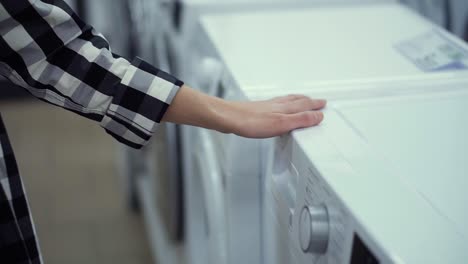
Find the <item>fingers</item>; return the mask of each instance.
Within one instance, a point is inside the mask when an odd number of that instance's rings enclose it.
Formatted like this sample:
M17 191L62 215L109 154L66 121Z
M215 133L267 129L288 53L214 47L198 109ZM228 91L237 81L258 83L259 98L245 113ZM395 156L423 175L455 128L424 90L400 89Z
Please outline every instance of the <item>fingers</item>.
M233 129L234 133L238 135L250 138L267 138L282 135L298 128L304 128L314 126L320 124L324 117L323 113L319 111L305 111L300 113L288 114L281 114L277 113L263 114L243 119L235 129Z
M322 112L318 111L305 111L307 112L302 112L289 115L285 116L288 120L286 126L289 132L290 131L299 128L304 128L314 126L320 124L323 120L324 116Z
M317 110L321 109L326 106L326 102L325 100L317 99L312 99L307 97L303 97L294 101L290 101L283 104L281 108L282 113L289 114L299 113L301 112L313 110Z
M296 129L301 128L305 128L315 126L319 124L323 121L324 117L323 113L319 111L308 111L292 114L281 114L277 118L276 124L272 126L273 129L269 131L273 133L269 136L275 136L282 135Z
M294 101L300 99L307 98L306 96L302 95L294 94L290 94L290 95L279 97L274 98L271 100L278 103L282 103Z
M288 96L272 99L267 101L263 101L240 103L236 103L237 109L241 113L238 117L232 130L235 134L246 137L253 138L266 138L284 134L298 128L304 128L318 125L324 118L323 113L318 110L326 106L326 100L313 99L300 95L288 95Z

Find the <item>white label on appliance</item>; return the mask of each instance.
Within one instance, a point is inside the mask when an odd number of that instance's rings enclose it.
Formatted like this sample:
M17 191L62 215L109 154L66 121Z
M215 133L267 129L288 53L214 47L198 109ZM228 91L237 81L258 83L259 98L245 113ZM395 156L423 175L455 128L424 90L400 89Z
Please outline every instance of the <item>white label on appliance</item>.
M419 68L423 71L428 72L449 70L462 69L468 69L468 51L463 48L445 36L440 32L435 29L410 39L398 43L395 47L400 53L414 63Z

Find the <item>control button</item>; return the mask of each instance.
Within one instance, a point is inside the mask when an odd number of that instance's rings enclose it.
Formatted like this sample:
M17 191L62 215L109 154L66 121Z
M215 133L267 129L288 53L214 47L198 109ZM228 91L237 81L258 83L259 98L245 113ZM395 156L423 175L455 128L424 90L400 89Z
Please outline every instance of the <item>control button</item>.
M301 247L304 252L307 253L324 254L327 250L328 243L329 237L329 218L327 209L325 205L321 205L319 206L306 206L302 209L299 222L299 238Z

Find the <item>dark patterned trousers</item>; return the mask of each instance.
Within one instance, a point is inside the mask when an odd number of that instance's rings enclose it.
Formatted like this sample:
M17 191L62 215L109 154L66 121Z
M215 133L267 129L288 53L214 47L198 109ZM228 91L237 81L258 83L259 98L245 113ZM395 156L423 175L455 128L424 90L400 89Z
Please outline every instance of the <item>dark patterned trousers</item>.
M0 212L0 263L9 264L35 264L42 263L35 232L27 200L14 155L2 120L0 115Z

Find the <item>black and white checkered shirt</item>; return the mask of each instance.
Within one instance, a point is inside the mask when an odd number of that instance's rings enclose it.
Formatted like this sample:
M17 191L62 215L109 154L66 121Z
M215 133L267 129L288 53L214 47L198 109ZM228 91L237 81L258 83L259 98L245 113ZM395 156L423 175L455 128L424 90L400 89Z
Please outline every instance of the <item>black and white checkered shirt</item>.
M36 97L67 109L93 120L98 121L105 130L119 141L136 148L143 146L150 138L179 88L183 83L172 76L155 68L138 58L131 62L112 54L104 37L82 21L62 0L0 0L0 73L16 84L25 88ZM11 147L0 118L0 263L42 263L41 257L29 209Z

